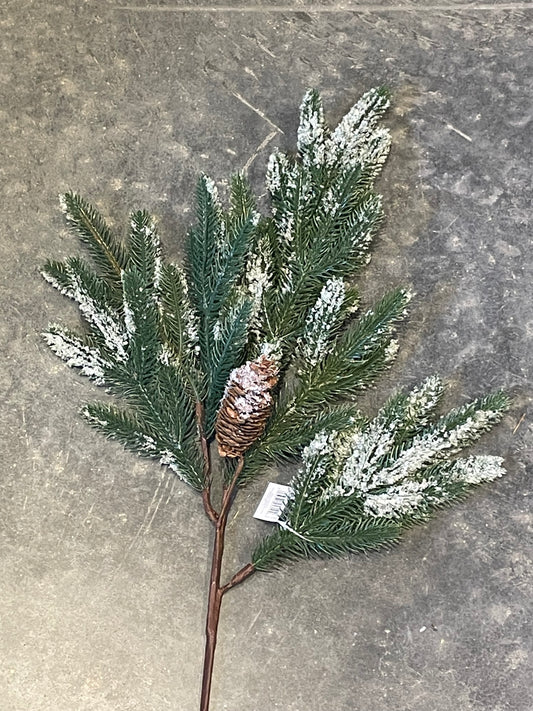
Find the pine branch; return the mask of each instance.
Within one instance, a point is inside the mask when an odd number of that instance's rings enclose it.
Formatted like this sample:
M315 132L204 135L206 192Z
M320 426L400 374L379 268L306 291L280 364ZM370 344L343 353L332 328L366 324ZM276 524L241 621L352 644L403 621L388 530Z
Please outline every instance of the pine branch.
M190 436L182 438L169 438L167 432L161 437L161 428L154 428L137 413L119 408L115 406L101 403L93 403L86 406L82 412L86 420L95 428L101 431L109 438L118 441L126 448L142 456L157 459L161 465L168 466L178 477L197 490L201 490L203 486L203 478L199 476L198 453L194 443Z
M397 523L375 520L361 521L348 533L341 534L315 529L307 530L307 535L297 534L289 530L277 530L261 540L252 553L252 562L257 571L267 572L298 559L313 557L338 557L353 553L359 553L390 546L398 541L403 528Z
M250 247L253 243L258 220L253 198L246 182L242 176L235 176L232 181L229 213L223 213L215 186L209 178L203 176L198 184L197 195L197 225L189 232L187 271L193 305L199 316L199 334L200 356L208 382L206 405L206 433L212 435L215 416L229 373L242 362L248 340L251 320L253 313L253 299L246 296L241 287Z
M267 184L272 200L273 221L278 239L273 244L274 260L281 268L279 289L273 291L267 301L271 331L269 339L297 337L308 309L317 298L325 282L330 278L352 276L367 259L372 233L381 218L381 201L372 191L372 185L388 152L390 140L387 130L376 128L377 121L388 105L386 90L376 90L366 94L330 135L324 120L320 98L316 92L308 92L302 104L298 143L301 162L279 153L272 156L269 164Z
M90 378L98 385L105 385L106 374L113 366L109 359L109 354L105 353L99 344L89 336L82 336L52 323L46 332L42 334L45 341L56 355L66 362L69 367L79 368L81 374Z
M154 458L202 494L204 509L215 530L206 627L206 649L200 710L208 711L218 620L223 595L258 570L269 570L281 564L311 556L337 556L393 545L405 528L427 520L433 512L465 497L473 487L503 475L502 458L483 455L457 458L462 450L499 422L509 403L501 392L474 401L438 418L435 413L444 391L441 381L433 376L408 393L395 393L372 418L364 416L352 401L392 363L398 345L393 337L411 296L404 288L391 291L373 308L356 318L358 294L351 280L368 261L372 237L382 218L381 198L373 189L390 147L390 134L379 122L390 101L384 88L367 91L332 131L327 125L319 93L309 90L301 106L297 156L275 153L268 162L267 185L272 207L272 216L260 217L247 181L239 174L232 179L228 209L223 209L214 183L205 175L198 181L196 221L188 236L185 269L164 262L154 219L145 210L132 213L128 246L116 239L99 213L79 196L68 192L61 201L69 222L92 256L94 268L80 258L46 262L42 273L53 286L78 304L88 330L84 336L52 324L43 338L60 358L122 401L121 405L96 403L85 406L84 415L93 426L141 456ZM269 466L302 459L277 528L256 547L251 561L221 585L225 529L236 490ZM219 513L210 499L214 473L221 478L223 489ZM213 472L209 446L215 431L222 467Z
M322 535L326 535L323 552L331 555L351 544L352 534L368 524L388 527L389 523L404 527L425 520L432 511L461 498L474 486L502 475L501 459L497 457L474 457L454 461L450 459L499 421L508 406L508 401L500 392L456 409L433 423L427 421L442 394L442 388L437 379L429 379L408 395L391 398L371 422L360 419L344 430L326 429L319 433L303 451L303 467L291 482L292 496L286 506L281 523L288 531L318 546L322 545Z
M77 302L81 312L91 329L92 334L101 340L110 353L119 361L124 362L127 358L128 335L120 314L116 309L116 296L107 282L97 275L84 260L77 258L68 258L64 264L57 262L47 262L42 271L44 278L62 293Z
M339 397L352 397L356 392L372 383L379 374L389 366L396 352L396 345L393 336L396 325L405 317L407 304L411 298L409 292L399 289L390 293L339 336L330 351L315 367L303 375L301 389L301 396L306 403L327 402Z
M373 310L369 311L354 325L338 337L329 351L325 350L321 359L317 363L301 373L301 379L292 390L287 391L288 397L281 398L267 429L267 438L274 439L283 438L283 432L291 423L312 420L324 407L332 404L343 398L353 398L358 391L367 386L385 369L390 365L391 357L395 354L393 337L394 325L404 316L409 294L403 290L398 290L386 296Z
M48 262L43 269L44 277L63 293L78 302L81 312L91 326L91 334L85 339L53 326L44 337L54 350L73 367L80 367L82 373L109 387L112 391L129 401L133 410L121 411L115 408L100 412L99 423L106 421L105 432L141 454L152 453L175 469L183 479L199 490L203 480L198 448L196 426L190 391L190 382L179 361L169 356L170 349L162 339L165 331L161 314L164 310L160 290L162 271L159 239L153 219L144 210L132 214L130 238L130 257L125 269L121 269L121 280L116 288L90 268L83 260L71 258L64 263ZM152 438L158 444L155 450L143 451L146 442L140 435Z
M205 376L201 371L199 360L198 320L189 299L187 282L184 272L178 267L172 264L163 264L161 272L160 291L160 310L161 326L167 350L162 356L173 362L182 369L197 401L202 401L205 394Z
M208 308L217 244L221 241L223 227L222 210L215 185L207 176L203 175L198 182L196 192L197 212L196 210L197 225L189 231L187 246L187 275L189 280L191 299L199 315L203 317ZM206 347L205 339L207 334L201 332L201 346Z
M265 539L254 552L253 561L263 570L295 557L315 554L333 556L388 544L398 539L403 528L425 521L432 512L463 498L473 487L503 475L502 458L489 456L476 456L454 461L450 459L499 421L508 405L507 399L499 392L457 409L433 423L427 421L442 393L442 387L436 379L430 379L407 395L399 395L390 399L374 420L366 422L361 418L345 430L323 429L303 451L303 467L291 481L292 492L280 521L282 529Z
M127 267L128 257L126 250L117 238L113 235L102 217L97 210L77 194L69 192L61 196L61 204L67 218L76 234L88 249L102 277L108 281L110 285L118 289L120 285L121 271Z
M210 355L211 366L209 372L209 378L206 402L206 432L209 438L213 433L214 423L220 401L223 395L230 372L243 361L248 339L250 322L253 304L250 299L243 299L230 309L228 313L221 316L221 320L216 323L214 328L212 348Z
M158 295L161 275L161 245L154 218L146 211L135 211L131 216L129 241L130 255L130 267L134 267L147 287L153 292L154 296Z
M131 259L128 268L122 272L123 308L125 325L129 340L129 361L127 370L140 387L149 387L163 369L163 345L161 341L160 310L160 294L159 287L161 275L161 267L160 244L153 220L146 212L140 211L132 214L131 224L130 243Z
M249 189L242 177L236 175L232 182L230 213L223 213L216 188L211 180L203 175L197 187L197 225L189 232L187 273L191 286L190 291L194 306L200 316L201 324L200 334L201 350L209 365L209 347L212 342L212 330L222 311L227 309L228 299L232 297L233 287L242 276L252 235L257 219Z
M308 310L318 297L325 283L332 278L342 279L352 277L367 260L372 235L382 217L380 198L369 192L359 193L356 188L361 172L357 169L341 176L331 187L331 193L313 198L317 205L312 205L298 223L298 231L288 239L285 223L293 224L292 212L277 220L278 240L286 246L278 250L277 261L282 264L280 289L271 291L266 301L271 327L270 339L297 337L300 333ZM316 196L315 187L310 188L311 193Z
M129 338L129 357L131 361L130 371L134 372L140 383L144 383L152 378L153 374L158 370L160 364L161 346L159 336L158 307L153 295L147 287L145 279L135 267L131 266L123 274L123 286L125 325Z

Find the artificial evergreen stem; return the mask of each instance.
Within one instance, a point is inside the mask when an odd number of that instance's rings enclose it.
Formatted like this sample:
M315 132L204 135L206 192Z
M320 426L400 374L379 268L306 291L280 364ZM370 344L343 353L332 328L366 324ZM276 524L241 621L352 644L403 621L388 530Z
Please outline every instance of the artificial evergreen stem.
M202 497L205 513L212 523L215 525L218 519L218 514L211 502L211 486L212 482L211 463L209 446L205 431L205 411L202 401L197 401L196 406L196 417L203 459L203 477L204 487L202 491Z
M218 627L222 597L230 588L241 582L253 572L253 566L250 564L237 573L225 587L220 585L221 570L223 557L226 526L234 492L240 475L244 466L244 459L241 455L238 459L238 463L231 482L224 490L221 510L215 522L215 537L213 547L212 560L206 621L206 638L200 707L200 711L209 711L209 704ZM246 569L246 574L242 573Z
M256 570L255 566L251 562L242 567L232 578L231 578L229 582L222 587L222 591L224 594L229 590L234 587L240 584L254 573Z
M205 512L207 516L212 523L216 525L218 519L218 515L211 502L210 492L210 488L207 487L202 490L202 499L204 507Z
M213 551L206 623L206 637L202 683L200 711L208 711L211 687L218 626L223 591L220 587L221 564L223 555L225 527L226 520L219 518L217 523Z
M133 212L127 245L117 241L99 213L80 197L69 192L61 200L66 216L92 256L93 265L78 257L45 263L42 275L60 292L77 302L88 329L80 334L52 323L44 336L50 348L70 366L124 400L123 407L110 402L88 404L82 412L90 424L137 453L165 465L202 496L204 511L215 529L207 611L201 711L208 711L221 602L224 594L258 570L265 571L298 558L316 555L331 557L374 549L394 543L403 529L426 520L431 512L462 498L472 487L503 475L501 457L478 455L456 459L457 455L500 420L509 403L503 393L496 393L436 416L444 389L439 377L430 377L408 393L396 393L372 419L359 412L353 401L358 392L374 383L393 361L398 345L393 335L411 297L407 289L393 289L367 312L356 315L357 291L349 285L356 272L368 262L372 235L382 216L381 199L372 189L390 147L389 131L377 125L389 102L386 90L367 91L332 131L327 126L318 92L308 91L301 106L297 157L275 151L269 161L266 184L273 208L267 217L258 214L249 187L240 175L231 180L229 211L222 207L214 181L202 175L197 188L197 222L188 235L186 269L163 261L155 221L146 211ZM300 457L301 466L290 482L290 496L270 508L280 526L258 544L248 564L220 585L225 532L236 490L266 466ZM225 467L221 501L214 497L210 442L215 436L220 456L236 461L232 476ZM243 361L261 347L254 360Z

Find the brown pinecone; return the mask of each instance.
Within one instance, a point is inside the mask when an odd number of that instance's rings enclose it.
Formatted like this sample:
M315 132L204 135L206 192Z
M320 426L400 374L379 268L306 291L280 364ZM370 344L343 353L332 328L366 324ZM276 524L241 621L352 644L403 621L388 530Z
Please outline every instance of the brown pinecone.
M221 456L230 457L240 457L263 433L272 408L272 398L271 391L278 379L278 362L262 354L256 360L248 362L231 372L216 420L215 427L218 449Z

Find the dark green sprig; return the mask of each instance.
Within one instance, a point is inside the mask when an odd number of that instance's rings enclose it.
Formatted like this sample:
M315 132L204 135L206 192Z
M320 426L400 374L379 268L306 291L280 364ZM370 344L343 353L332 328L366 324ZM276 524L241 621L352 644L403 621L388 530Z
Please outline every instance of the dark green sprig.
M113 405L101 403L93 403L85 406L82 412L87 422L111 439L116 440L126 448L142 456L159 460L161 464L168 466L178 477L197 490L201 490L204 484L199 459L198 450L190 434L188 438L180 438L169 436L167 429L164 437L160 437L163 431L158 422L146 420L137 411L121 409Z
M229 212L223 212L214 183L205 174L199 181L197 191L197 224L189 233L187 256L187 272L192 303L198 317L200 357L207 380L206 420L208 433L212 434L217 408L230 372L241 364L249 337L252 302L242 287L249 251L254 242L259 217L255 210L255 203L248 184L240 174L232 179Z
M87 248L97 267L101 276L118 290L120 286L121 271L128 265L128 255L127 251L118 239L114 236L101 215L93 206L78 195L72 192L68 192L60 197L62 207L74 231Z

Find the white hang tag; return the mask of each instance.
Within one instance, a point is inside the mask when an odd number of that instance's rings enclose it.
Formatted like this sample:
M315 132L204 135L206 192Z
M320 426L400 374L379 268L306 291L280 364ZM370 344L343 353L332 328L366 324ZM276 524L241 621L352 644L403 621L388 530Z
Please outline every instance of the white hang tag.
M255 518L269 522L277 523L285 507L286 502L292 492L292 487L275 483L269 483L263 496L254 514Z

